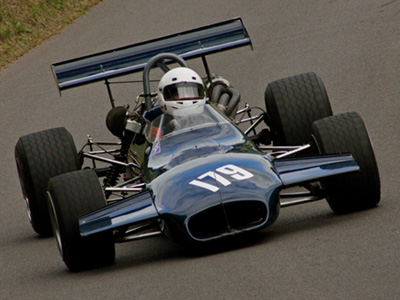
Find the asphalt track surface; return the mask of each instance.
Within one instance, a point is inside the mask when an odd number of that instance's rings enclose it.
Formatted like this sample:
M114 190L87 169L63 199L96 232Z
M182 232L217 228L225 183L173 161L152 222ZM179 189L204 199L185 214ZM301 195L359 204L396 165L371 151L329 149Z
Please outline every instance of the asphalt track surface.
M29 53L0 73L0 153L1 161L0 184L0 299L364 299L400 299L400 211L399 207L400 161L399 157L400 139L400 1L378 0L339 0L199 1L105 0L63 31ZM335 113L357 111L365 121L375 148L382 181L382 201L376 209L336 217L324 201L307 205L282 209L277 222L267 230L249 239L242 240L202 253L193 252L162 237L117 245L116 263L110 267L78 273L69 272L59 257L54 239L41 239L32 230L26 216L14 161L14 147L19 136L62 125L70 130L78 147L84 143L88 132L97 140L111 138L105 127L105 116L110 108L104 84L100 83L65 91L60 99L49 66L53 63L150 39L236 17L242 16L255 46L253 51L248 47L209 56L209 64L212 72L223 75L242 93L242 102L263 106L263 93L268 82L307 71L315 71L324 81ZM130 103L142 87L133 84L115 91L118 104ZM190 61L189 65L204 73L197 63Z

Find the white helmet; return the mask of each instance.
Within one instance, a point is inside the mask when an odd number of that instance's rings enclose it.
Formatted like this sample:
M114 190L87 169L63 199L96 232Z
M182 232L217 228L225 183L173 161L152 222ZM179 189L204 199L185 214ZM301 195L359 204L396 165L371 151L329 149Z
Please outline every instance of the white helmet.
M188 68L183 67L179 67L171 70L164 74L159 83L158 90L158 95L162 111L165 113L177 115L182 115L194 113L202 113L206 101L204 87L201 77L194 71Z

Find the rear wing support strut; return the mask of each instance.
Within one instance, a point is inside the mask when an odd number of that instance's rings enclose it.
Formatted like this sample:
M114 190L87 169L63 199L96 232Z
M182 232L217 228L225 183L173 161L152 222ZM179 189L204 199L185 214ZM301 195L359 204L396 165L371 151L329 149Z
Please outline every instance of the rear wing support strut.
M108 79L105 79L105 84L107 88L107 90L111 104L112 108L115 108L115 103L112 93L110 86L110 81L109 83Z

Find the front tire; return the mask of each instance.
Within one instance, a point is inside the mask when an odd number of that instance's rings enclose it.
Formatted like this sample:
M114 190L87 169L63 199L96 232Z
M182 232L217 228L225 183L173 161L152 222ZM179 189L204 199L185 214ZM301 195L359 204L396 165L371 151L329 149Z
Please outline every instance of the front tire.
M340 214L371 208L377 205L380 200L380 180L378 168L373 150L368 134L367 130L360 116L354 112L350 112L330 117L314 122L312 128L313 137L321 154L346 153L351 153L356 161L360 168L360 172L346 174L335 177L327 178L321 182L328 193L327 201L334 212Z
M65 128L55 128L23 136L19 139L15 147L15 158L23 195L26 202L29 219L34 230L41 236L52 236L52 231L48 211L46 196L47 185L50 178L65 173L80 169L80 165L75 144L71 135Z
M112 264L115 259L115 246L113 240L112 232L101 233L87 238L82 238L80 234L78 218L83 215L106 206L105 200L102 189L95 171L91 170L81 170L74 172L65 174L52 178L49 183L48 194L51 221L58 247L61 255L68 268L72 271L79 271L85 269L106 266Z

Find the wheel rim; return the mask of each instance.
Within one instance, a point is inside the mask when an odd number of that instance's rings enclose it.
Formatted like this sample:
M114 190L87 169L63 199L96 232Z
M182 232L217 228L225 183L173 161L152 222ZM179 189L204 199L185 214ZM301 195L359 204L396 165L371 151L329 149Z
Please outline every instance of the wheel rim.
M26 205L26 211L30 222L32 223L32 213L30 207L29 198L26 196L24 196L24 198Z
M50 220L52 225L53 231L56 241L59 252L62 258L64 257L63 255L63 251L62 242L59 224L56 212L52 198L50 193L48 192L47 191L48 200L49 198L50 208Z
M23 196L26 206L26 211L30 222L32 223L32 213L30 207L30 203L29 198L27 194L24 182L24 174L22 166L18 158L16 160L17 165L17 169L20 180L21 189L22 189Z

